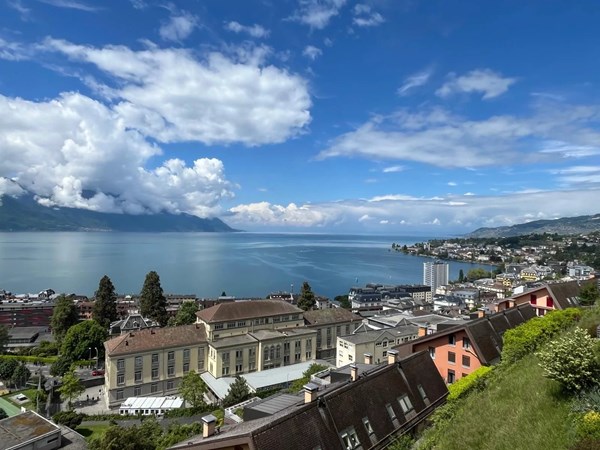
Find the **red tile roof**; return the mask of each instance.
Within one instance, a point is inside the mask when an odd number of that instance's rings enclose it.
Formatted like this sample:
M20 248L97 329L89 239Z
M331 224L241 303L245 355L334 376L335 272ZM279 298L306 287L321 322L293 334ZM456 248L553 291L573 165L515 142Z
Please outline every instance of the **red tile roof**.
M300 314L304 311L283 300L250 300L248 301L239 301L223 303L216 305L198 312L196 316L206 323L214 323L240 320L290 314Z

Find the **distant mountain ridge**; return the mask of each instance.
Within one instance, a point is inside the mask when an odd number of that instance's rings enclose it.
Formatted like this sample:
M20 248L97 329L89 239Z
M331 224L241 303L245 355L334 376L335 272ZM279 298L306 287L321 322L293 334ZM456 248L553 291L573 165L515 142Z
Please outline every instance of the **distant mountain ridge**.
M162 213L151 215L133 215L99 212L75 208L57 207L46 207L39 204L29 192L16 197L5 195L0 197L0 231L116 231L141 232L237 232L218 218L205 219L187 214L176 214Z
M539 220L516 225L492 228L480 228L464 236L471 238L485 238L508 237L530 234L556 233L562 235L579 234L600 231L600 214L572 217L568 217L550 220Z

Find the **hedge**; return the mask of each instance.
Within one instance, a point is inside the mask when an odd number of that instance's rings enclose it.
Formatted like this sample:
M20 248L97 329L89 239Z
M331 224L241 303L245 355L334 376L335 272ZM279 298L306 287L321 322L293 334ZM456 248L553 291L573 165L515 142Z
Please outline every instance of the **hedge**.
M48 357L29 356L13 355L0 355L0 361L13 359L22 362L34 364L40 362L46 364L52 364L57 360L58 356Z
M482 366L470 374L457 380L457 381L448 386L449 394L447 398L449 401L456 400L464 396L473 390L482 388L485 384L485 382L492 372L492 368L488 366Z

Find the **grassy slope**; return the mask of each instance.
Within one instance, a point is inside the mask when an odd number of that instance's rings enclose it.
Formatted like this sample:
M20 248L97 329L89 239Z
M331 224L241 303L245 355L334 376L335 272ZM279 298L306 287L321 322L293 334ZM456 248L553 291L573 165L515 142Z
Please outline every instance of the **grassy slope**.
M499 371L484 391L473 393L464 400L450 425L437 440L435 449L481 449L542 450L567 449L573 442L569 431L570 425L569 417L570 401L561 395L556 382L544 378L536 357L531 355L506 370Z

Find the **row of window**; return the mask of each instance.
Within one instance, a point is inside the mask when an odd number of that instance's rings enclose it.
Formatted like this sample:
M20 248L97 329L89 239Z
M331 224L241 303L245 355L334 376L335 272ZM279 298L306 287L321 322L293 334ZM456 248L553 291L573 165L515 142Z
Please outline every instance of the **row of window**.
M277 316L270 318L259 318L252 320L245 320L235 321L224 323L219 323L215 324L214 329L215 330L238 328L254 325L262 325L268 323L276 323L288 321L295 321L300 320L299 314L295 314L288 316Z
M116 392L116 400L124 400L124 390L119 388ZM141 386L135 386L133 396L137 397L142 395L142 390ZM157 382L150 385L150 393L158 393L159 391ZM166 381L166 390L173 390L175 385L174 386L174 381Z
M158 366L160 361L158 352L151 355L151 363L153 367ZM136 356L134 360L134 365L136 369L143 367L143 356ZM175 351L169 351L167 354L167 363L170 364L174 363L175 359ZM125 359L117 359L117 371L125 370ZM198 348L198 361L202 361L202 366L204 363L204 348ZM190 361L190 349L183 349L183 361Z

